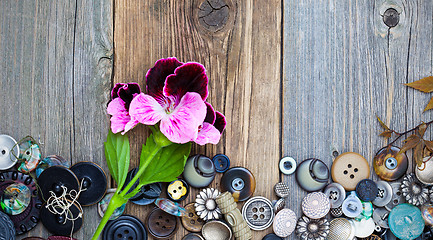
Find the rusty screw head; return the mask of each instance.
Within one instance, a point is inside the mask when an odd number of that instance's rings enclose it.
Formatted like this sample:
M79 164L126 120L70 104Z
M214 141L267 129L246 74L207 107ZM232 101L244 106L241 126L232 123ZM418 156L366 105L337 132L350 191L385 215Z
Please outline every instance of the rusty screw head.
M383 18L383 20L386 25L391 28L396 26L399 22L399 14L396 9L392 8L388 8L384 13Z

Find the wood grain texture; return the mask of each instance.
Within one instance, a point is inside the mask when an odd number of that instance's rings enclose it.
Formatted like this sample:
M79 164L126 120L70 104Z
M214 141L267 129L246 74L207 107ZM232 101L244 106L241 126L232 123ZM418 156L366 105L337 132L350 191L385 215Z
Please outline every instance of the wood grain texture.
M111 86L111 62L113 33L112 20L112 1L106 1L61 1L7 1L0 1L0 123L0 133L10 135L18 140L28 135L32 136L40 142L43 156L58 154L73 163L80 161L92 161L101 165L106 169L102 146L109 126L105 110ZM91 235L98 225L96 207L85 207L84 226L74 237L85 240ZM39 236L46 237L50 235L40 224L29 233L18 237L18 240L26 236Z
M233 166L244 166L254 173L257 183L256 196L260 195L275 200L272 185L279 181L278 166L280 151L280 89L281 29L281 3L277 1L205 1L212 6L212 10L206 9L202 1L183 0L139 1L115 1L115 33L114 37L115 49L114 82L139 82L144 89L144 77L148 69L160 58L175 56L181 61L194 61L202 63L208 70L210 94L208 100L216 109L224 113L227 118L228 124L220 143L216 146L194 147L194 152L204 154L211 157L217 153L224 153L230 157ZM131 133L130 141L135 144L131 147L133 164L137 167L140 145L148 134L143 127L139 127ZM128 204L127 213L134 214L144 221L150 207L141 207ZM224 25L220 24L225 20L215 16L206 18L205 25L203 17L219 9L229 10ZM194 189L182 204L193 202L198 191ZM181 239L187 232L181 228L174 239ZM259 239L272 229L255 234L255 239ZM213 187L219 187L220 173L212 184Z
M333 146L341 152L352 151L359 152L371 163L374 156L379 149L387 144L386 140L378 136L381 128L376 119L375 115L379 116L390 126L398 131L404 131L432 118L432 112L422 113L429 96L405 87L404 83L411 82L432 74L432 6L420 1L284 1L283 84L283 155L293 156L299 162L312 156L323 160L330 166L332 162L331 150ZM289 198L288 206L301 216L300 202L307 192L300 190L293 176L285 176L284 181L288 182L293 190L293 197ZM396 27L388 28L381 18L387 8L394 8L399 12L400 20ZM371 164L372 178L377 179ZM293 235L289 239L296 239Z

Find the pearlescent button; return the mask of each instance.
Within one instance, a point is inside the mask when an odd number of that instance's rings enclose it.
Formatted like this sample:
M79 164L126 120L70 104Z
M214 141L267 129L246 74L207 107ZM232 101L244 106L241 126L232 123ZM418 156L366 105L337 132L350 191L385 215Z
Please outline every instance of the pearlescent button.
M373 201L376 197L378 192L377 185L373 180L368 179L364 179L359 182L358 183L356 187L356 193L360 200L370 202L368 201Z
M331 170L332 178L335 182L340 183L344 187L346 191L351 191L355 190L357 183L364 179L369 178L370 172L369 164L365 158L361 155L357 153L351 152L345 152L347 153L340 154L333 162Z
M292 174L296 171L297 165L296 160L295 160L291 157L285 157L280 160L279 165L280 170L283 174L288 175Z
M259 197L254 197L248 200L242 208L242 215L245 220L250 228L254 230L259 231L266 229L271 226L274 218L274 213L272 203L267 199L263 197L257 196Z
M296 179L300 187L309 192L317 191L323 189L327 185L329 178L329 170L325 163L318 159L307 159L302 162L299 165L296 172Z
M228 157L226 155L222 154L216 154L212 159L213 162L215 166L216 172L222 173L228 170L230 166L230 161Z
M393 208L389 215L388 222L390 228L393 234L397 237L403 240L408 240L416 238L421 235L424 229L425 224L420 210L416 207L410 204L404 203Z
M345 215L350 218L354 218L361 214L362 210L363 210L362 203L358 197L353 193L355 192L351 192L351 193L345 200L342 205L342 210L344 214Z
M337 219L333 219L330 223L330 229L329 233L327 237L328 240L350 240L354 238L355 234L355 229L353 223L347 219L343 218L335 218Z
M390 184L388 182L384 181L379 181L375 184L377 184L378 192L376 197L373 201L372 203L376 206L379 207L383 207L389 203L391 201L393 192L392 193L392 188Z
M18 171L22 172L27 174L35 169L39 163L41 159L41 153L39 145L34 141L32 140L28 140L21 142L19 147L20 149L20 154L19 158L23 160L24 160L20 165L18 169Z
M426 224L430 226L433 226L433 205L431 204L426 204L422 206L421 205L421 210L422 216Z
M332 183L328 185L327 186L324 190L324 194L329 198L331 206L331 208L336 208L341 206L346 196L346 192L344 188L338 183Z
M288 197L290 193L290 191L289 187L286 183L282 182L278 182L274 187L274 190L277 196L283 198Z
M18 145L16 141L11 136L5 135L0 135L0 170L6 170L12 167L16 164L17 160L16 156L18 157L20 153L20 150Z
M374 232L375 228L375 224L372 218L367 219L369 220L363 219L360 221L353 220L353 223L355 227L355 236L359 238L365 238L369 236Z
M373 166L376 173L382 180L389 181L394 181L400 178L404 175L407 170L408 166L408 159L405 153L397 154L400 150L399 148L393 146L389 147L385 147L379 150L373 160Z
M400 182L394 182L390 184L392 189L393 194L392 197L391 201L386 205L385 204L385 208L389 211L390 211L396 206L405 201L402 193L400 188L401 184Z
M244 201L251 197L255 190L256 182L254 177L252 173L248 169L240 167L235 167L226 171L221 179L221 184L222 192L228 191L228 192L232 193L233 197L234 197L235 201Z
M418 180L424 184L429 185L433 185L433 156L428 156L423 158L423 162L419 168L418 165L415 169L415 173Z
M184 172L183 171L184 180L192 187L199 188L203 188L208 186L213 180L215 176L216 172L214 164L211 159L205 156L201 155L195 155L190 157L189 157L185 165Z
M359 221L363 219L370 219L373 213L373 206L371 202L367 202L361 201L362 205L362 209L361 214L356 217L355 216L355 220Z
M329 199L324 193L320 192L314 192L306 195L303 199L301 204L303 213L308 217L312 219L316 219L323 218L329 212L330 208L330 204Z
M294 231L296 226L297 220L296 214L290 209L286 208L278 212L274 219L273 228L274 232L277 236L282 237L284 238L289 236Z
M10 215L18 215L25 211L30 204L31 200L31 194L30 190L27 186L22 183L14 183L6 187L1 195L0 200L1 198L0 205L4 212Z

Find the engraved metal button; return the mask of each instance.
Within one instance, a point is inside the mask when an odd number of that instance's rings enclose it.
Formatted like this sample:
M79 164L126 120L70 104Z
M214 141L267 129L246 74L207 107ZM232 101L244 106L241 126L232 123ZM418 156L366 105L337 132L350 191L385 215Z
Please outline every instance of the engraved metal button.
M376 181L378 192L376 198L374 199L372 203L376 206L380 207L384 207L386 205L391 201L392 197L392 188L390 184L388 182L384 181L378 181L377 183Z
M269 200L263 197L257 196L259 197L254 197L248 200L245 204L242 209L242 214L248 225L252 229L258 231L263 230L267 228L272 224L274 217L274 212L272 204Z
M274 201L273 202L273 206L274 212L275 214L279 212L281 210L285 208L285 199L283 198L278 199L280 200Z
M331 208L336 208L341 206L346 196L346 192L342 185L338 183L332 183L328 185L327 186L324 190L324 194L329 198L331 206Z
M295 229L297 221L297 219L296 215L291 209L285 208L277 213L274 220L273 226L273 230L276 235L284 238L289 236Z
M429 196L428 189L420 182L416 179L414 174L412 173L411 173L406 175L403 179L401 186L401 191L407 202L416 206L418 206L422 205L428 201L429 200Z
M330 208L330 203L329 199L324 193L320 192L314 192L306 195L303 199L301 204L303 213L308 217L313 219L317 219L322 218L329 212Z
M280 170L283 174L288 175L292 174L296 171L297 165L296 161L291 157L285 157L280 160L279 165Z
M5 135L0 135L0 170L5 170L10 168L14 166L18 159L14 156L19 156L20 152L19 146L18 145L16 141L11 136Z
M289 196L290 192L289 186L286 183L280 182L274 186L274 190L277 196L283 198Z
M374 222L382 228L388 229L389 228L388 221L389 211L384 208L375 208L373 212L373 218Z
M408 167L408 159L405 153L397 154L400 150L399 148L392 146L388 147L385 147L379 150L375 157L374 156L373 163L374 169L376 173L382 180L389 181L394 181L398 179L404 175Z
M343 218L335 218L337 219L333 219L330 223L330 229L329 233L327 237L328 240L332 240L353 239L355 235L355 229L353 223L347 219Z
M391 201L386 205L385 204L385 208L389 211L390 211L396 206L405 201L402 193L400 188L401 184L400 182L394 182L390 184L392 191L393 192Z
M357 217L361 213L363 209L362 204L360 200L353 191L351 193L345 200L342 205L342 210L345 216L346 215L348 217L353 218Z
M329 232L329 223L327 219L326 218L320 219L311 219L305 216L303 216L298 220L296 228L296 234L300 239L305 240L325 240Z
M341 217L343 215L342 208L341 206L336 208L331 208L330 211L331 216L335 218Z
M393 208L388 217L388 222L390 229L395 236L403 240L408 240L416 238L421 235L424 229L425 224L420 210L416 207L410 204L404 203Z
M344 187L346 191L351 191L355 190L357 183L364 179L369 178L370 172L369 164L365 158L361 155L357 153L351 152L345 152L347 153L340 154L333 162L331 170L332 178L335 182L340 183Z

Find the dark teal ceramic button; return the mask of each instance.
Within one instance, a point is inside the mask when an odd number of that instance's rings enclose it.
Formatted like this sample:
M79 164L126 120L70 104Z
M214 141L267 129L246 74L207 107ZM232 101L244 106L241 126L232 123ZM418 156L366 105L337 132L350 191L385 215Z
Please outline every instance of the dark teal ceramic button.
M216 172L222 173L228 170L230 166L230 161L228 157L226 155L222 154L216 154L212 159L213 162L215 167Z
M299 185L305 190L311 192L317 191L323 188L327 185L329 177L329 170L325 163L318 159L306 159L302 163L298 165L296 173L296 178Z
M416 207L410 204L404 203L393 208L389 215L388 219L388 223L391 230L394 235L399 238L403 240L409 240L414 239L421 235L423 232L425 224L420 210Z

